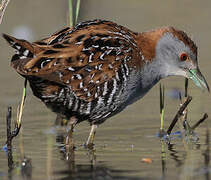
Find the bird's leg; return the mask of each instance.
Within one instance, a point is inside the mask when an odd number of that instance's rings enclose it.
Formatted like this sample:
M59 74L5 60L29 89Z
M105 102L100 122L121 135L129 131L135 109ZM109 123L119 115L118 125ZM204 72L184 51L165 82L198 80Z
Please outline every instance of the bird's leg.
M93 144L94 140L94 139L96 132L97 125L93 124L92 124L89 136L86 142L85 146L89 149L93 149L94 143Z
M55 122L55 125L61 125L62 127L63 123L62 122L64 118L62 115L58 114L57 114Z
M74 117L71 117L70 120L70 129L68 131L65 142L66 154L66 160L74 161L74 147L73 134L74 128L76 124L77 121L76 120Z
M73 147L73 136L74 126L72 123L70 126L70 130L69 128L66 138L65 146L66 145L68 147Z
M97 161L96 158L96 149L92 147L93 148L89 148L87 154L90 161L90 164L94 167L92 168L96 168Z
M66 160L74 161L74 147L73 134L74 126L72 123L69 130L68 131L68 135L67 133L65 144L66 152L65 157L66 155Z

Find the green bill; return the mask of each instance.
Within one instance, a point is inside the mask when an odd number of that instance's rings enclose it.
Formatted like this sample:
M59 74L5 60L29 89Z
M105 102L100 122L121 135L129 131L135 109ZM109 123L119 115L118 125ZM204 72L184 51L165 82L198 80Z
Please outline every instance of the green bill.
M209 92L209 87L207 82L206 81L204 77L200 71L199 69L190 69L188 74L188 78L192 79L196 86L197 86L203 89L207 89Z

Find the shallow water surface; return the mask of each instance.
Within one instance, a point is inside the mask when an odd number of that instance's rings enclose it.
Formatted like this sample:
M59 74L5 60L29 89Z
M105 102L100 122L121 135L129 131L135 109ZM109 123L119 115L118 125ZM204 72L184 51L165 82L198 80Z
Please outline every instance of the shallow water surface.
M208 179L210 170L209 161L209 145L206 141L206 128L202 126L196 130L200 139L197 143L186 147L180 137L175 136L170 145L168 145L155 136L158 131L159 123L151 124L156 119L151 118L141 120L141 115L129 116L130 108L118 116L111 119L97 129L96 144L94 152L84 149L83 145L89 132L89 128L87 123L83 123L77 127L74 133L75 147L76 145L74 162L65 160L63 148L64 136L67 129L52 125L52 121L55 117L47 111L42 115L36 116L40 109L36 107L33 111L26 108L24 116L23 128L18 137L13 140L13 155L15 167L12 171L8 173L7 161L7 157L4 151L0 150L0 174L2 179L86 179L166 179L188 179ZM142 162L142 158L150 158L153 163L146 163ZM0 143L3 145L6 137L2 131ZM39 107L39 102L32 99L33 104Z
M84 179L142 179L146 180L169 179L194 179L210 179L210 166L209 162L210 150L209 128L210 118L199 126L195 131L200 140L195 144L184 142L182 138L175 135L169 146L156 136L160 128L159 111L159 87L157 84L143 99L125 109L123 112L111 118L98 128L95 141L95 151L89 151L83 148L83 144L88 136L90 128L88 123L84 122L75 127L74 140L76 148L74 161L67 161L64 156L63 145L66 128L54 125L56 116L37 99L32 94L29 88L23 116L22 131L13 141L13 159L15 167L12 171L8 169L7 154L1 149L0 150L0 179L22 180L29 179L35 180L52 179L64 180L69 179L79 180ZM82 2L79 19L84 20L100 18L112 20L128 27L135 31L143 31L153 28L168 25L172 25L191 33L199 47L199 59L201 70L210 83L210 47L211 38L210 34L211 24L209 23L211 16L210 10L211 2L191 1L187 0L181 1L156 1L150 0L146 1L106 0L108 1L87 0ZM65 26L66 22L67 3L54 0L37 1L27 0L19 0L19 2L11 1L6 12L0 31L15 35L19 37L25 37L29 40L35 40L46 36ZM23 79L9 67L9 58L13 52L1 38L0 91L0 148L6 143L6 114L8 105L13 107L13 120L15 120L16 109L21 97ZM179 106L179 101L175 93L184 89L184 79L179 77L172 77L162 81L166 88L165 128L167 129ZM201 92L191 82L189 93L194 97L189 107L189 113L188 120L192 125L201 118L204 112L210 113L210 95ZM143 158L151 159L152 163L142 162ZM178 126L173 131L178 131Z

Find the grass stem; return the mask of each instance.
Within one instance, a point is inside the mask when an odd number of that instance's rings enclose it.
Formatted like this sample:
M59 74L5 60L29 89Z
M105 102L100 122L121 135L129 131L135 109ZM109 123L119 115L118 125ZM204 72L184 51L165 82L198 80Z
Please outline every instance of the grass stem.
M165 90L163 85L163 89L160 83L160 117L161 123L160 130L161 132L164 131L164 112L165 114L164 105L164 100Z
M19 109L18 107L17 118L17 126L20 127L21 125L21 120L24 106L26 97L26 91L27 83L27 79L25 79L23 91L21 103Z
M73 27L74 22L73 21L73 1L71 0L69 0L69 26L72 27Z
M81 1L80 0L76 0L76 4L74 7L74 3L75 4L73 0L69 0L69 26L71 27L75 26L76 22L77 24L79 14L80 6Z
M78 20L78 18L80 7L80 0L77 0L76 9L75 22L76 24Z

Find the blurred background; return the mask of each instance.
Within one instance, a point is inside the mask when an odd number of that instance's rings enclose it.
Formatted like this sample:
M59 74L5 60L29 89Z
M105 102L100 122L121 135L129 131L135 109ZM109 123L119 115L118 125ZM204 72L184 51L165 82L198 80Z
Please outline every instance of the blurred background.
M126 179L138 178L149 179L160 179L163 175L161 164L161 153L160 142L156 135L160 127L159 114L159 87L157 84L143 99L130 106L123 112L111 118L98 128L96 137L97 161L97 167L95 173L96 177L102 177ZM164 26L173 26L186 32L195 42L198 46L198 58L200 67L209 84L211 84L211 73L210 69L211 65L210 53L211 47L211 25L210 21L211 17L211 1L206 0L202 1L184 0L114 0L81 0L79 16L78 21L82 21L96 19L104 19L113 21L134 31L140 32ZM69 166L61 157L60 150L56 141L58 137L58 133L53 126L56 116L49 110L37 99L32 94L30 87L26 90L28 94L23 116L23 129L22 133L24 145L24 152L32 161L32 175L31 179L69 179L77 177L77 173L73 176ZM11 0L6 10L0 29L0 33L6 33L32 42L48 36L58 30L68 25L68 0ZM0 148L4 145L6 138L5 116L8 106L12 106L14 110L14 116L21 97L22 88L24 81L10 66L10 61L13 51L4 40L0 38L0 127ZM165 127L167 128L175 114L179 106L179 101L177 97L178 90L184 92L184 78L180 77L172 77L162 81L165 86L167 96L166 100ZM210 112L210 94L202 92L190 81L190 95L194 96L189 109L189 115L190 123L193 123L200 119L204 112ZM76 162L75 166L80 173L81 168L88 168L84 176L90 178L89 171L93 174L93 170L90 170L90 160L85 150L80 146L87 138L89 131L89 127L88 123L84 122L77 127L74 137L78 146L78 151L76 151ZM171 152L167 151L166 160L168 165L166 169L168 179L182 179L181 174L184 170L184 149L181 144L181 142L176 140L176 149L181 165L170 156ZM4 152L0 149L0 178L8 179L7 164L7 158ZM209 119L206 124L203 124L196 130L200 137L200 146L205 144L205 128L211 124ZM197 149L194 164L199 165L193 168L199 168L203 167L203 147L201 149ZM17 137L14 141L16 159L20 158L20 137ZM152 164L145 164L140 161L144 157L149 157L154 160ZM191 176L204 180L204 174L197 173ZM13 173L14 178L24 178L17 173Z

